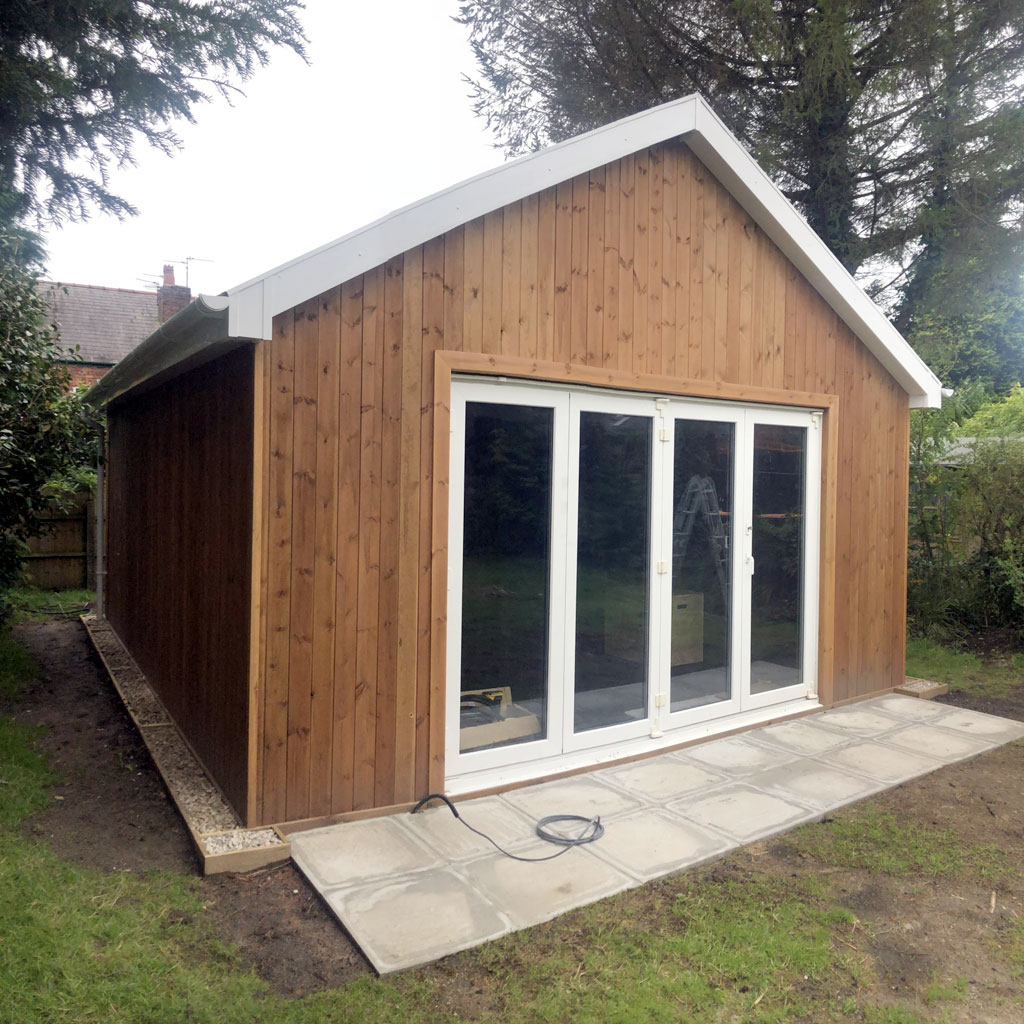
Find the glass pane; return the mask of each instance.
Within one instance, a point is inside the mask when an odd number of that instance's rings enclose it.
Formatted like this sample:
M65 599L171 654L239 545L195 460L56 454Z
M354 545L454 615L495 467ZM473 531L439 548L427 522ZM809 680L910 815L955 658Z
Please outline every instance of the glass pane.
M577 567L575 701L574 730L579 732L647 718L647 677L648 591L652 418L582 411L580 429Z
M733 547L734 502L733 497L734 424L677 419L675 424L673 506L671 638L671 710L675 712L728 700L731 694L731 554Z
M510 745L543 738L547 729L547 684L553 429L553 409L467 402L466 412L460 751L466 751Z
M759 424L754 428L753 551L755 572L752 583L751 636L751 694L757 694L802 683L802 600L806 442L806 428Z

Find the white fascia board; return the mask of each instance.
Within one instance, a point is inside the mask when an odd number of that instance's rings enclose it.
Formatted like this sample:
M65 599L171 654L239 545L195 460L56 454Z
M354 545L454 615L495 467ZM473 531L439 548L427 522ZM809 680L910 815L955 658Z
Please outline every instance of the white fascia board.
M695 94L634 115L498 167L414 203L229 290L229 333L233 337L270 339L273 316L380 265L395 256L485 214L628 155L680 136L685 142L909 394L911 407L936 407L941 404L941 383L702 98Z

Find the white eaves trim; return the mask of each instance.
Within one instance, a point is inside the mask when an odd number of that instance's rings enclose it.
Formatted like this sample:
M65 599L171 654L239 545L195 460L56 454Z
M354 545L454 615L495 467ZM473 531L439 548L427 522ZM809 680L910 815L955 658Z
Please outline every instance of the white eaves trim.
M402 209L229 290L228 334L234 338L270 339L273 316L384 263L391 258L471 220L605 164L673 138L681 138L909 394L911 408L938 407L941 403L941 383L701 97L692 95L637 114L488 171Z

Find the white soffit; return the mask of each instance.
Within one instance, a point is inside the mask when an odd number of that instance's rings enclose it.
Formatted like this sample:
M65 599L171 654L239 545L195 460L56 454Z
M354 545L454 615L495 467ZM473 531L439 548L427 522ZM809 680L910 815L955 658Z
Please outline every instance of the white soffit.
M941 383L701 97L692 95L637 114L498 167L417 202L229 290L228 334L235 338L271 338L273 316L380 265L395 256L485 214L615 160L674 138L681 138L909 394L911 407L938 407L941 403Z

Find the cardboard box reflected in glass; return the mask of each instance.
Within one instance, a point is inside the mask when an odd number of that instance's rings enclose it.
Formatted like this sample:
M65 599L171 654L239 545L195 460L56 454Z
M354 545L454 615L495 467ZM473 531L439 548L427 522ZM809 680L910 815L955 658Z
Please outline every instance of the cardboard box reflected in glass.
M460 691L460 749L464 751L478 749L541 736L542 731L538 716L512 701L511 688L506 686Z

